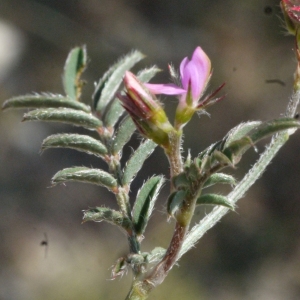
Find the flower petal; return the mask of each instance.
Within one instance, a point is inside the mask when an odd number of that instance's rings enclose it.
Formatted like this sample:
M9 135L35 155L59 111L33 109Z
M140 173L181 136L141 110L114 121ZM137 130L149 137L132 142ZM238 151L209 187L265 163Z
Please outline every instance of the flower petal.
M186 90L181 88L174 84L154 84L144 83L144 86L153 94L158 94L175 95L179 95L187 92L186 91Z
M185 77L184 71L186 67L189 62L189 61L188 57L185 57L182 61L180 65L180 73L182 85L186 91L188 89L189 79L190 78Z
M192 57L192 61L197 65L201 74L203 74L203 77L207 79L209 78L211 71L211 62L209 58L203 50L198 46L195 50Z
M191 61L187 57L183 59L180 65L180 70L182 86L186 91L189 87L189 84L191 84L191 89L193 100L193 102L197 102L201 96L209 79L211 70L211 65L210 61L208 57L203 50L198 46L194 51Z

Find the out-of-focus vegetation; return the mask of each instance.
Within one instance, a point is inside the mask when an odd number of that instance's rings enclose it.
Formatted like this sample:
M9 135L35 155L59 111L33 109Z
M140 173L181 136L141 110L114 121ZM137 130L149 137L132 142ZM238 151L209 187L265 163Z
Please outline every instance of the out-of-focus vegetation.
M228 130L242 121L261 119L265 120L279 117L284 110L291 91L296 62L293 55L293 38L285 36L280 17L279 1L272 0L216 1L146 0L88 0L84 1L36 0L0 0L0 103L13 96L34 92L62 92L61 75L65 59L71 47L87 44L90 62L84 77L87 83L83 91L86 103L90 103L94 85L101 75L119 56L128 52L133 48L140 50L148 56L139 66L156 64L164 70L154 81L168 81L167 63L171 62L177 67L183 57L191 54L196 45L200 45L210 57L214 71L210 88L214 89L225 81L226 99L209 110L211 117L204 115L193 120L187 127L184 150L191 148L194 155L211 143L223 137ZM22 112L8 111L0 115L0 298L4 300L75 299L124 299L129 287L131 273L119 280L110 281L110 266L127 251L127 245L122 233L106 224L81 223L81 210L98 205L111 204L111 195L102 188L77 183L49 188L52 175L62 168L74 165L99 166L99 160L87 155L64 149L46 151L41 157L38 151L42 140L51 133L78 131L80 129L55 124L20 123ZM300 298L300 230L299 147L300 139L298 131L282 150L262 178L238 204L236 212L228 215L200 241L196 248L181 259L179 268L175 267L163 285L153 292L151 299L181 299L187 294L184 300L196 299L211 300L238 299L291 300ZM146 232L143 250L147 251L156 246L167 246L174 225L166 222L165 201L163 193ZM133 187L137 189L149 174L168 173L167 162L158 150L146 163L141 177L136 178ZM238 179L259 155L253 151L239 165L235 174ZM174 113L175 100L165 104L170 114ZM199 210L199 216L207 212L206 208Z

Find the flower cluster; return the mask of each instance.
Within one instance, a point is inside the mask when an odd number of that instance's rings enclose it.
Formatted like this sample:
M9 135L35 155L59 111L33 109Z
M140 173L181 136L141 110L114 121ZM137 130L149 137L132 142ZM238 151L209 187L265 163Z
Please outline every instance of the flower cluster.
M124 80L124 84L126 89L126 94L118 96L121 101L123 106L128 112L142 134L158 143L160 145L167 145L170 132L174 131L173 127L168 120L162 107L154 95L158 94L173 95L178 95L179 99L179 104L176 111L175 120L175 130L181 130L181 128L189 122L195 112L203 109L208 106L217 102L222 98L213 99L214 95L224 86L222 85L213 93L204 99L201 100L211 76L211 64L210 60L204 51L198 46L194 51L191 59L185 56L180 65L180 76L181 86L173 84L152 84L148 83L142 84L131 72L126 72Z

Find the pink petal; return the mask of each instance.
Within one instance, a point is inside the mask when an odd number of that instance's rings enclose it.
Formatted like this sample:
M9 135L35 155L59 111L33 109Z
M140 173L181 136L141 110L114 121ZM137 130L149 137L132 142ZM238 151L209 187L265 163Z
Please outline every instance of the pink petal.
M203 91L205 85L206 79L200 71L197 65L192 61L190 61L185 70L186 75L185 75L191 84L191 90L194 101L198 101Z
M203 77L207 79L209 78L211 71L211 62L209 58L206 54L201 48L202 47L197 47L194 52L191 61L197 65L201 74L203 74Z
M181 82L184 89L187 90L190 82L191 84L191 88L193 100L196 102L198 101L209 79L211 70L211 65L210 61L208 57L203 50L198 46L194 51L191 61L187 57L183 59L180 65Z
M174 84L154 84L144 83L144 86L153 94L160 94L173 95L177 95L181 94L186 93L186 90L179 87Z
M188 57L185 57L182 61L180 65L180 75L182 80L184 77L184 71L186 67L189 62L189 61ZM186 85L187 86L183 85L187 90L188 81L187 79ZM183 81L182 83L183 84Z

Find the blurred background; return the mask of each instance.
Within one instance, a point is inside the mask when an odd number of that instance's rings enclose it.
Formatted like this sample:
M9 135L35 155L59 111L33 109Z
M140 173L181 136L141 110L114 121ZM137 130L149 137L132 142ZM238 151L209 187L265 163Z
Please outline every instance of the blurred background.
M226 81L226 85L222 92L226 97L221 103L209 109L210 116L196 117L185 129L184 154L191 147L193 156L226 134L229 129L243 121L276 119L283 113L292 90L293 74L296 66L293 38L285 34L278 0L186 0L84 0L0 0L0 103L13 96L35 92L63 93L61 79L64 62L70 49L83 43L87 46L90 63L83 77L87 82L84 91L84 101L90 104L94 83L113 62L133 48L140 50L148 56L136 69L157 64L163 71L152 82L168 82L167 63L172 62L177 68L183 57L191 55L196 46L200 45L211 58L214 71L209 90L213 90ZM116 207L113 199L107 191L99 187L75 183L50 188L51 177L59 170L66 167L82 165L100 168L105 165L91 156L63 149L47 151L41 156L39 152L41 141L50 134L64 132L87 132L79 128L47 123L21 123L23 111L8 111L0 115L0 300L81 299L124 299L129 289L131 273L121 279L110 280L110 268L116 260L128 251L125 237L115 227L102 223L81 223L82 210L101 205ZM237 210L229 214L203 237L196 247L181 259L179 267L174 267L164 284L155 290L149 299L221 300L232 299L289 300L300 299L300 191L299 182L300 156L299 151L300 135L297 131L268 168L266 173L238 204ZM142 251L149 251L156 246L167 247L175 224L166 222L165 200L168 190L166 185L147 229ZM132 198L144 179L155 173L168 175L168 165L161 151L157 150L146 162L141 174L133 183ZM228 170L239 179L259 156L250 149L236 170ZM172 115L176 106L176 99L166 101L166 109ZM208 206L197 210L195 222L211 210ZM265 148L263 143L257 146L260 153ZM228 193L231 189L222 187L221 192ZM124 155L131 153L128 147Z

